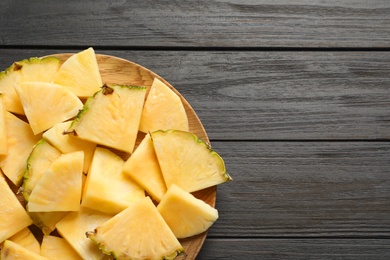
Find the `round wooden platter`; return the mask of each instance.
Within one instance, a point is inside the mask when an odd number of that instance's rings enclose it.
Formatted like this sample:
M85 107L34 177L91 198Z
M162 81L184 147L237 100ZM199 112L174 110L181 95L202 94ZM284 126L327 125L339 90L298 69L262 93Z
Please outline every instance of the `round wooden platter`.
M133 62L120 58L108 55L96 54L97 59L103 83L112 84L119 84L139 86L145 86L149 89L151 86L154 78L158 78L171 88L174 92L180 96L186 111L188 118L190 131L206 142L209 142L206 132L201 122L192 107L178 91L168 82L157 74L142 66ZM195 259L205 240L207 235L207 231L203 233L189 238L179 240L181 243L185 250L185 254L180 255L175 259L184 259L188 260ZM215 208L216 196L216 186L214 186L209 188L193 193L194 196L204 201ZM54 56L58 58L63 62L74 53L60 53L58 54L47 55L50 56ZM140 133L137 142L137 146L144 135ZM22 196L18 196L22 203L24 202ZM35 234L39 236L40 234Z

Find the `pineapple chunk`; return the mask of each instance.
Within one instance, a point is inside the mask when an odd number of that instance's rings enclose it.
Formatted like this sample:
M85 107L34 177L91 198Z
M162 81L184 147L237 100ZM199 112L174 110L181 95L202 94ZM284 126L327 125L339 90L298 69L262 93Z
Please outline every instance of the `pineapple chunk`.
M10 112L6 112L7 138L8 151L7 155L0 155L0 167L5 175L17 186L20 186L23 178L23 174L25 170L27 160L35 144L40 140L41 136L37 135L35 136L31 130L30 126L25 122L12 114Z
M9 240L6 240L2 249L1 252L0 258L3 260L43 260L47 259L39 254L29 250L16 243Z
M133 151L135 145L142 108L146 91L146 87L141 87L112 85L110 86L104 85L101 91L97 92L94 96L88 99L82 111L81 110L66 133L72 133L76 136L84 140L107 146L115 149L129 153Z
M0 243L12 236L18 232L32 224L32 221L8 185L5 179L0 175L0 231Z
M108 214L92 210L87 208L81 207L79 211L70 213L61 220L56 226L57 230L60 234L73 248L82 258L88 260L105 259L109 259L106 255L101 252L96 244L86 237L86 232L90 230L94 230L98 226L110 219L113 216Z
M63 153L69 153L82 150L84 153L84 167L83 172L87 173L91 163L95 148L96 148L96 143L88 142L63 133L71 126L71 121L66 122L58 123L44 133L43 136L46 140Z
M100 90L98 89L103 85L96 57L93 48L89 48L85 50L77 53L68 58L61 66L55 75L53 82L65 86L69 90L79 97L83 97L83 98L91 96L96 92Z
M41 250L40 254L45 257L52 260L56 260L60 259L65 260L75 260L79 259L80 260L82 259L78 254L69 244L65 239L59 237L53 236L44 236L42 240L41 249Z
M132 205L106 222L100 225L92 231L86 233L88 237L98 244L105 254L112 255L118 260L123 259L174 259L180 253L185 251L161 216L153 203L149 197L145 198Z
M55 226L62 218L66 216L69 212L63 211L42 212L29 212L28 203L26 206L26 210L27 210L29 215L33 222L37 227L41 229L41 230L44 235L48 235L55 230Z
M174 184L172 184L157 207L158 210L162 216L177 238L185 238L199 234L207 230L218 218L218 211L203 201L195 197L191 194L185 191Z
M0 155L6 155L8 151L7 136L6 118L6 114L5 101L4 94L0 93Z
M150 134L147 134L133 153L125 163L123 167L123 172L127 174L139 184L150 194L153 199L159 202L167 190L160 168L154 149Z
M78 112L83 106L83 105L79 98L71 92L60 85L42 82L24 82L15 86L15 90L16 90L22 103L26 115L34 134L40 133L50 128L56 124L64 121L76 116Z
M178 130L170 130L168 131L156 131L151 134L153 143L156 153L167 188L174 184L189 192L193 192L231 180L231 178L226 171L223 159L214 151L210 148L208 144L201 140L192 133Z
M8 239L9 240L16 243L29 250L38 254L40 254L40 245L38 241L30 230L30 229L26 227Z
M92 209L110 214L116 214L123 210L133 203L145 197L144 190L130 178L121 171L124 163L123 159L109 150L101 147L97 147L93 159L90 171L89 171L84 188L84 193L82 201L82 206Z
M49 167L62 153L49 144L45 139L41 139L34 147L30 155L27 160L27 164L24 173L23 178L24 176L23 183L23 196L27 202L31 193L34 188L45 172Z
M28 209L31 212L71 211L75 211L79 210L81 197L82 185L82 172L84 159L84 155L83 151L80 151L62 155L55 160L39 181L29 196Z
M14 113L24 115L23 107L19 98L14 88L17 85L23 82L29 81L52 82L54 75L60 67L60 60L54 57L37 58L33 57L31 58L16 62L12 64L9 68L2 72L0 72L0 92L4 93L6 96L5 100L7 111L14 112Z
M142 113L139 130L145 133L160 130L176 129L178 130L189 131L189 127L187 115L180 97L171 89L165 84L157 78L155 78L152 85L144 106Z

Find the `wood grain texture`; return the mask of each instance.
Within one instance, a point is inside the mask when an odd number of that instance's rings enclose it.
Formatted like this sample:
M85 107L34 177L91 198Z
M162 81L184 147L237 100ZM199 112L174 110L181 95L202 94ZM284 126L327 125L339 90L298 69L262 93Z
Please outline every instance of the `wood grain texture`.
M382 52L233 52L159 51L95 51L98 53L109 54L136 62L153 71L164 78L176 88L193 107L206 129L211 140L359 140L390 139L390 112L390 52ZM0 50L0 68L4 69L14 61L32 56L40 56L64 50L11 50Z
M243 259L254 260L265 259L269 260L294 259L303 259L307 260L312 259L339 259L348 260L365 259L386 260L390 258L390 239L207 239L205 244L198 256L197 260L220 259L239 260Z
M209 237L217 238L290 237L379 237L388 238L390 234L390 142L213 142L212 146L224 158L228 172L233 177L233 182L220 185L217 189L217 202L216 207L219 211L219 218L209 231Z
M129 47L133 46L166 47L323 47L364 47L368 48L389 47L390 33L390 2L382 0L365 1L361 0L339 1L304 0L295 3L287 0L258 0L170 1L93 1L38 1L4 0L0 4L0 21L2 28L0 35L0 46L10 46L14 45L27 46L35 45L46 46L110 46Z

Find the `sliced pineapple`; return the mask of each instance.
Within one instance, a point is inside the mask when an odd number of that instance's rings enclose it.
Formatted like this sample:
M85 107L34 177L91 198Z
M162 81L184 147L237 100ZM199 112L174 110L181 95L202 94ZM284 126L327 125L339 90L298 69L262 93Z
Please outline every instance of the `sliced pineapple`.
M49 235L55 230L55 226L62 218L66 216L69 212L65 211L39 212L29 212L28 205L27 203L26 208L26 209L28 213L34 224L35 225L41 230L44 235Z
M82 201L82 206L99 211L111 214L116 214L123 210L133 203L145 197L144 191L137 183L122 172L122 168L124 163L123 159L109 150L101 147L97 147L93 159L90 171L89 171L84 188L84 193Z
M23 182L23 196L27 202L31 193L34 188L45 172L54 161L61 155L60 151L49 144L45 139L41 139L34 147L30 155L27 160L26 169L23 176L24 177Z
M6 114L5 101L4 94L0 93L0 155L6 155L8 151L7 133L6 120Z
M39 82L24 82L15 86L15 90L16 90L23 106L26 115L34 134L40 133L50 128L56 124L67 120L75 116L83 106L83 104L78 97L68 90L60 85L51 83Z
M51 260L59 260L57 259L66 260L80 260L82 259L78 254L69 244L66 240L60 237L54 236L44 236L42 240L41 249L41 250L40 254L45 257Z
M198 199L188 192L180 188L176 185L172 184L157 207L158 210L162 216L177 238L184 238L196 235L205 232L218 218L218 211L203 201Z
M94 229L98 226L110 219L112 215L92 210L87 208L81 207L79 211L73 212L70 213L59 222L56 226L57 230L60 234L73 248L82 258L87 260L106 259L111 259L101 252L96 244L92 241L86 237L86 232Z
M139 130L145 133L160 130L176 129L178 130L189 131L189 127L187 115L180 97L171 89L159 79L155 78L148 95L142 113Z
M118 260L123 259L173 259L184 250L180 243L169 228L149 197L145 198L132 205L103 224L99 225L94 231L87 232L87 236L99 245L99 247L105 254L112 255Z
M96 57L93 48L89 48L85 50L77 53L68 58L62 65L54 77L54 83L62 85L79 97L85 98L91 96L96 92L100 90L98 89L103 85Z
M0 167L5 175L17 186L21 186L20 185L23 179L23 175L26 167L26 162L35 144L41 139L41 135L34 135L29 125L25 122L9 112L6 112L7 138L8 151L7 155L0 155Z
M154 149L150 134L147 134L133 153L125 163L123 167L123 172L127 174L144 188L150 195L155 201L159 202L167 190L160 168Z
M32 191L29 198L28 205L28 211L33 212L69 211L75 211L79 210L81 197L82 185L82 174L84 158L84 154L83 151L80 151L62 155L53 162Z
M69 153L82 150L84 153L84 167L83 172L87 173L92 160L93 155L96 147L96 143L85 141L74 137L70 135L64 134L66 130L70 127L72 121L68 121L66 122L58 123L44 133L43 136L46 140L63 153Z
M0 175L0 231L0 243L12 236L18 232L32 224L32 221L23 207L20 203L17 198L8 185L5 179Z
M9 240L16 243L29 250L38 254L40 254L40 245L38 241L30 230L30 229L26 227L8 239Z
M24 115L24 111L18 95L17 94L14 88L14 86L26 81L52 82L54 75L60 67L60 60L54 57L50 57L40 58L32 57L32 58L19 61L14 63L8 68L4 71L0 73L0 91L6 95L5 101L7 109L7 111L14 112L14 113Z
M190 132L175 130L157 131L151 133L153 143L156 153L167 188L174 184L189 192L193 192L231 180L231 178L226 171L223 159L217 153L211 149L209 145Z
M46 260L48 259L44 257L39 254L27 249L16 243L9 240L6 240L1 251L0 259L5 260Z
M145 87L124 86L116 85L104 85L100 91L96 93L93 97L88 99L82 111L80 111L70 128L66 131L84 140L107 146L115 149L129 153L133 151L135 145L142 108L146 91Z

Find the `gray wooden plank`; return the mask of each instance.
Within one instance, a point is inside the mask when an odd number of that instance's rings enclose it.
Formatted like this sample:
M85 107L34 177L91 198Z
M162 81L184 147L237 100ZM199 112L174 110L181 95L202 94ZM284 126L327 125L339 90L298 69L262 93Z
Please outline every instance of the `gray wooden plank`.
M17 45L68 46L92 45L97 46L144 46L199 47L323 47L389 47L390 33L390 2L385 0L365 1L361 0L339 1L306 0L300 1L276 0L262 0L176 1L97 1L93 0L83 1L39 1L1 0L0 5L0 22L2 26L0 33L0 45L7 46Z
M289 237L390 237L390 142L212 142L212 146L224 159L228 170L234 181L218 186L216 207L219 211L219 218L209 231L209 236L214 238Z
M390 239L206 239L206 240L197 258L198 260L215 259L278 259L333 259L353 260L360 259L381 259L385 260L390 258Z
M390 138L390 76L390 52L270 52L166 51L106 51L96 50L96 52L112 55L134 61L152 70L163 77L179 90L193 107L202 121L211 139L218 140L327 140L386 139ZM0 68L4 69L14 61L28 57L60 52L79 51L75 50L36 50L2 49L0 53Z

